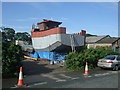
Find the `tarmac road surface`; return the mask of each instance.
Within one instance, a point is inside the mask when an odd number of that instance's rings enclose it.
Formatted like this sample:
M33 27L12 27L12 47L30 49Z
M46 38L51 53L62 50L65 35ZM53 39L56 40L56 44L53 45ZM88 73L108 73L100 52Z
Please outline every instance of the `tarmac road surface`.
M45 74L33 76L26 77L25 81L28 85L27 88L118 88L118 72L116 71L112 72L114 71L105 71L103 72L99 71L99 73L92 73L90 74L91 75L85 76L80 72L73 72L75 73L69 72L62 73L52 74ZM28 81L29 79L29 83Z
M23 66L24 68L24 74L27 74L25 75L24 76L24 81L26 85L24 88L118 88L118 81L120 80L118 76L119 76L118 72L120 73L120 69L119 71L113 71L108 69L104 70L102 70L99 68L93 70L89 70L89 75L85 76L84 73L84 71L80 71L72 72L74 71L67 72L69 71L64 71L62 67L59 67L55 65L42 64L38 62L32 62L30 61L28 62L24 62ZM18 88L14 86L17 82L17 78L13 80L4 80L3 88L9 87L10 88ZM8 83L11 83L11 85L8 85ZM37 67L36 63L39 65ZM45 70L47 71L44 71ZM9 86L6 86L7 85Z

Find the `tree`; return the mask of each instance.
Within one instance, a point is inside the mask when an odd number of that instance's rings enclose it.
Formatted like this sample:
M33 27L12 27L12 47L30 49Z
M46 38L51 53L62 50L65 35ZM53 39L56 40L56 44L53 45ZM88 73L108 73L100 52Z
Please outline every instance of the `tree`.
M17 40L28 41L30 44L32 40L31 39L31 35L29 33L25 32L19 32L15 33L15 30L13 28L9 28L1 27L0 28L2 31L2 39L6 41L12 41Z
M21 66L20 62L23 58L23 53L21 47L19 45L15 45L15 43L10 41L2 41L2 45L3 43L2 48L2 73L3 77L10 77L17 76L19 71L19 67Z
M15 30L11 28L9 28L1 27L2 33L2 39L6 41L13 41L15 36Z
M15 35L15 40L19 40L32 42L31 41L31 35L29 33L25 32L17 32Z
M15 44L15 40L14 42L15 38L15 30L11 28L0 27L2 28L0 28L2 31L2 37L3 41L2 42L2 73L3 77L10 77L18 75L19 65L20 67L20 62L23 58L23 53L21 47L22 46L16 45Z
M86 37L92 36L96 36L98 35L86 34Z

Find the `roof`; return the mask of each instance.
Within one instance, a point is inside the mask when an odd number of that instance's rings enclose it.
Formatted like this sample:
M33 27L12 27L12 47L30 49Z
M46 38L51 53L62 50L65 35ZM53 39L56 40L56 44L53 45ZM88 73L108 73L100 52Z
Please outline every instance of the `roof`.
M86 43L95 43L102 39L106 38L107 37L111 37L109 35L106 35L102 36L92 36L86 37Z
M100 43L101 44L102 43L111 44L115 42L120 39L120 38L116 38L115 37L111 38L106 38L99 41L96 43Z
M45 20L41 22L36 23L38 24L51 22L61 24L63 22L59 22L50 20Z
M36 24L41 24L42 23L52 21L50 20L43 20L45 21L39 22Z

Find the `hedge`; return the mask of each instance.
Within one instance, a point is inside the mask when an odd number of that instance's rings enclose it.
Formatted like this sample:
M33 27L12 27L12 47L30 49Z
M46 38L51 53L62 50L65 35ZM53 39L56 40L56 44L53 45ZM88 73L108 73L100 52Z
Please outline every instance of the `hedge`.
M65 64L65 68L69 70L79 70L84 69L86 61L88 62L88 65L89 69L93 69L97 67L97 61L102 58L108 55L117 55L119 54L115 52L108 48L104 47L98 47L100 48L92 49L94 48L86 49L78 53L76 52L71 52L67 55Z

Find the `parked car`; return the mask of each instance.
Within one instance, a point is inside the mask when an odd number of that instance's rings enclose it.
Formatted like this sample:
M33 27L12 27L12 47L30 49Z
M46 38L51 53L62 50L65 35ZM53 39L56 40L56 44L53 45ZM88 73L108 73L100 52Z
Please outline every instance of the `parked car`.
M117 71L120 67L120 56L118 55L109 55L104 58L99 60L98 61L97 66L103 68L112 68L112 70L116 70Z

